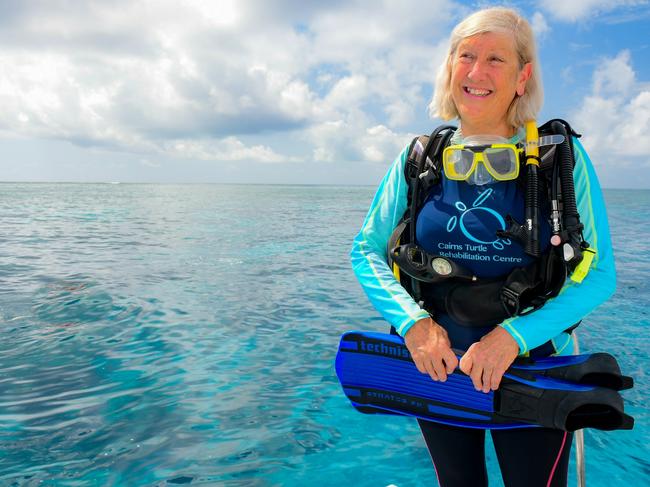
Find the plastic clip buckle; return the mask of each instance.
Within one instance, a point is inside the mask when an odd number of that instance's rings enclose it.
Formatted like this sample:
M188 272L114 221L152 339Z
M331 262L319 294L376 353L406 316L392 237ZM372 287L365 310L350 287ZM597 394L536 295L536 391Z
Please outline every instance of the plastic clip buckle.
M519 313L520 301L519 302L520 295L511 289L507 287L503 287L501 291L501 300L504 307L506 311L511 317L515 316Z

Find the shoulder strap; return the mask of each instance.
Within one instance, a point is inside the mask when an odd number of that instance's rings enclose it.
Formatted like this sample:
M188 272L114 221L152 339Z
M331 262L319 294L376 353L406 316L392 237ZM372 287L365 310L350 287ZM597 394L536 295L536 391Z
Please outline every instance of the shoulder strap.
M405 170L405 176L408 186L408 210L410 221L413 222L420 202L420 192L423 188L425 193L433 185L438 183L440 176L440 156L444 148L455 131L457 127L449 125L443 125L436 128L429 136L423 135L415 138L409 148L409 155ZM410 224L410 241L415 243L415 226ZM420 142L422 149L418 150L418 142Z
M548 121L539 127L540 134L551 133L556 133L552 130L551 125L554 122L559 122L564 125L566 130L568 134L577 137L575 138L580 138L582 135L578 133L572 128L568 122L562 119L556 118L557 119L552 119Z
M405 177L411 189L415 178L419 176L420 180L426 179L430 179L432 184L436 183L440 173L440 155L442 150L456 130L456 126L446 125L442 125L434 130L430 135L421 135L413 139L409 147L409 156L404 170Z

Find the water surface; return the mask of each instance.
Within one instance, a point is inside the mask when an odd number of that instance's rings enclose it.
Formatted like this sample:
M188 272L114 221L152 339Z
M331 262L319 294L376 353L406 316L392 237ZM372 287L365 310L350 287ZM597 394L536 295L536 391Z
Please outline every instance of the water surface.
M0 186L0 333L0 485L226 485L230 486L315 485L404 486L435 485L435 476L417 426L409 419L360 415L349 406L339 387L332 367L339 335L350 328L384 330L387 326L370 306L350 270L348 256L351 241L362 222L375 189L366 187L74 184L5 184ZM647 390L650 341L647 334L650 279L649 232L645 226L650 208L649 191L606 191L618 270L618 290L613 299L593 313L579 330L583 351L609 349L636 380L636 389L625 393L628 408L638 422L633 432L586 432L588 486L637 484L649 474ZM490 471L497 485L500 480L494 456L490 451Z

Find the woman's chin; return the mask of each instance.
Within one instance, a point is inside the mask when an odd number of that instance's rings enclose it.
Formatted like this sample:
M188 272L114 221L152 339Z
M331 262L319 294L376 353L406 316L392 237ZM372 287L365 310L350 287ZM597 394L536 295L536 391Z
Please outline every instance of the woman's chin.
M473 135L467 131L470 130L475 134L496 134L500 132L507 132L508 128L505 122L505 114L496 115L492 112L488 112L480 110L470 110L460 113L460 124L463 128L463 135ZM500 119L504 121L503 123L499 123Z

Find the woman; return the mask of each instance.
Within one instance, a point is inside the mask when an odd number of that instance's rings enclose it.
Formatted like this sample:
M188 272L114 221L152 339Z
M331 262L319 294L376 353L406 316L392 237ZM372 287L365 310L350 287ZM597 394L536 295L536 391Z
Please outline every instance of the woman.
M503 374L518 355L569 354L572 348L571 327L612 294L615 286L614 263L603 200L591 162L578 140L573 138L575 192L584 241L589 242L593 256L586 278L563 281L555 294L532 313L512 316L502 320L466 323L433 303L445 286L417 284L407 291L388 265L387 244L410 203L408 183L404 174L410 148L404 149L380 185L351 253L354 271L372 303L403 338L419 371L441 382L457 367L470 376L476 389L485 392L498 389ZM444 120L457 118L460 126L447 145L488 146L501 142L523 145L525 137L524 122L535 119L542 102L542 87L534 37L529 24L512 9L492 8L478 11L458 24L452 32L448 56L437 79L431 111ZM452 261L480 279L497 280L538 261L521 242L504 232L508 216L523 221L525 190L522 178L498 177L498 169L472 157L470 174L452 174L453 157L443 165L440 181L430 187L413 223L417 242L426 252L450 256ZM491 432L505 485L566 485L568 461L573 435L563 431L535 427ZM448 426L419 420L441 487L487 485L484 451L485 431ZM539 221L540 253L548 252L551 236L549 201L542 201ZM467 350L458 362L452 348ZM476 304L467 298L468 309Z

